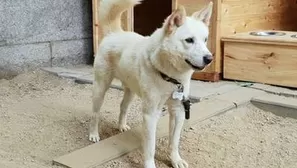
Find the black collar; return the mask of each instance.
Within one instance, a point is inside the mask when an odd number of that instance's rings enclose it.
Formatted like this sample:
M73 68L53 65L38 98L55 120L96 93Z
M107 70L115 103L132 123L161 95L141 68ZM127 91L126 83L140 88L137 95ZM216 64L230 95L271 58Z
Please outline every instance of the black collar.
M151 61L149 56L149 59L151 63L151 65L157 70L155 71L159 72L163 80L164 80L171 83L176 85L178 88L177 92L182 92L184 91L184 87L182 83L181 83L177 80L173 78L172 78L160 71L156 68L154 66ZM187 121L190 117L190 108L191 104L190 99L186 98L183 95L183 100L181 100L183 107L184 105L185 115L185 119L187 119Z
M172 83L177 85L181 85L181 83L175 79L170 77L167 75L161 72L159 72L161 76L164 80Z
M177 92L182 92L184 91L184 87L180 82L173 78L172 78L165 74L159 71L160 74L162 78L166 81L174 84L177 85L178 89ZM185 119L187 119L187 121L190 117L190 108L191 104L190 99L188 99L184 97L183 96L183 100L181 100L182 103L184 107L185 113Z
M173 78L169 77L169 76L162 72L157 68L156 68L151 60L151 57L148 58L150 62L152 67L161 75L162 79L173 84L177 85L178 89L179 92L183 92L184 88L182 84L183 83L181 83L177 80Z
M164 79L166 81L174 84L177 85L178 89L179 92L183 92L184 88L184 86L177 80L173 78L172 78L160 71L159 72L163 80Z

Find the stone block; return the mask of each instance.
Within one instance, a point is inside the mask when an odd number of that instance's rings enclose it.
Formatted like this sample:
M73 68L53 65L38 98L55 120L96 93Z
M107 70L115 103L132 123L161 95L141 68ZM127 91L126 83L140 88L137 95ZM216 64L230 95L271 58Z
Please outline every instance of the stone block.
M222 81L213 83L209 82L205 82L193 80L191 80L190 91L190 97L195 98L205 98L214 96L225 93L229 91L234 90L240 88L239 86L234 83L230 82Z
M52 66L64 66L82 64L86 64L92 56L92 39L84 39L80 40L62 41L60 41L51 43L52 51Z
M89 74L89 75L80 76L75 79L76 84L77 83L84 84L92 84L94 79L94 75L93 74Z
M248 103L253 97L258 96L265 93L265 92L260 90L249 88L242 87L242 88L237 89L233 91L228 92L224 94L216 96L215 98L220 99L218 100L223 100L228 101L233 103L237 106Z
M50 46L49 43L43 43L39 44L18 45L10 46L4 46L0 47L0 70L2 71L14 73L18 73L24 70L29 69L33 69L37 67L44 66L50 66L51 58Z
M255 97L251 100L252 104L261 109L267 112L270 112L278 116L284 117L285 118L287 117L297 119L297 99L295 98L281 96L270 94L263 94L263 95Z
M0 45L32 43L74 39L91 38L92 36L92 8L90 0L31 0L29 1L14 0L0 1Z
M190 119L189 120L185 120L185 127L189 127L200 122L210 118L214 116L222 114L229 110L230 110L236 107L235 104L229 101L222 100L216 99L216 97L210 99L201 101L201 102L193 104L191 107Z
M265 104L269 104L273 105L278 106L289 108L296 109L297 111L297 99L288 97L281 96L270 94L262 94L264 95L257 96L253 98L252 99L251 101Z

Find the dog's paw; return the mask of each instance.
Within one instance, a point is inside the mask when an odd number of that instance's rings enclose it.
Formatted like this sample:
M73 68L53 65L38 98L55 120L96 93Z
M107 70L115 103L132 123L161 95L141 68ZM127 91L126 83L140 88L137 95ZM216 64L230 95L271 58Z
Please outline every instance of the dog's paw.
M119 125L119 129L122 133L123 132L127 131L131 129L130 126L129 126L125 124L126 125Z
M100 138L98 133L90 133L89 136L89 141L94 142L95 143L100 141Z
M144 168L156 168L154 160L146 160L148 161L144 161Z
M175 168L188 168L188 163L184 160L181 159L177 161L172 161L172 166Z

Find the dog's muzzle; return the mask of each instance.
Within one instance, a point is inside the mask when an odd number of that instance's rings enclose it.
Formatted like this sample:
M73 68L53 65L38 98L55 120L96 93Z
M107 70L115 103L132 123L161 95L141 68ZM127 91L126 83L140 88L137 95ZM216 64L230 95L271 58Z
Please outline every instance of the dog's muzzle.
M201 67L193 65L190 61L186 59L185 62L189 65L195 70L203 70L204 68L205 67Z
M212 62L213 58L213 56L211 55L205 55L204 57L203 55L203 60L204 66L200 67L202 66L196 66L191 63L192 62L187 59L184 61L191 66L194 70L202 70L208 65Z

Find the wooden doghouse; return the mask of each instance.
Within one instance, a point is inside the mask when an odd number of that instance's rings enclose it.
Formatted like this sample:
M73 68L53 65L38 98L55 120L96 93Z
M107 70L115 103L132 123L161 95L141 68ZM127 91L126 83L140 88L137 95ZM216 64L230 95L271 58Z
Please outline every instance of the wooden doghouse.
M292 30L295 26L297 15L292 15L292 13L296 8L296 0L247 0L243 1L237 0L213 0L214 4L212 19L210 26L210 35L208 43L209 48L215 57L214 61L202 72L198 72L194 73L193 78L194 79L210 81L218 81L222 73L223 65L221 42L221 37L238 33L261 29L269 29ZM188 15L190 15L194 12L199 10L210 2L210 0L144 0L143 4L136 6L133 10L126 12L122 19L125 30L134 31L144 35L150 34L158 27L160 27L166 17L176 8L178 4L185 6ZM100 24L97 16L99 0L93 0L94 40L94 46L95 52L101 37L100 34Z

